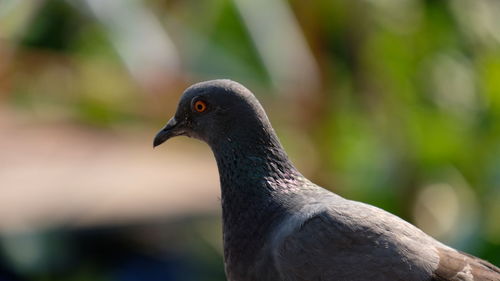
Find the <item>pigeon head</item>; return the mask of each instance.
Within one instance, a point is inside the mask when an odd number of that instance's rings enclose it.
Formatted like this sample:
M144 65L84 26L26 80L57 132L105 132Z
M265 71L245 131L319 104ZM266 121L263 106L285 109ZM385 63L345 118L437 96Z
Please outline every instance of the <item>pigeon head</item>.
M212 146L225 141L255 141L250 139L257 137L261 139L274 133L272 128L262 107L253 94L239 83L229 80L213 80L195 84L184 91L179 103L175 115L170 119L165 127L156 135L153 145L156 147L172 137L183 135L199 139L206 142Z

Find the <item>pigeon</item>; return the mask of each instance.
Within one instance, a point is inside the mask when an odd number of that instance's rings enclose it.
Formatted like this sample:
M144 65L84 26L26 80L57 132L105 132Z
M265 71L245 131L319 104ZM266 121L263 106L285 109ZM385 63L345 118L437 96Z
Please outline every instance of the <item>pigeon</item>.
M252 92L239 83L229 80L220 79L197 83L186 89L180 99L176 113L154 138L154 148L174 136L188 136L206 142L212 150L216 160L220 178L223 231L224 263L227 277L229 281L380 281L385 280L430 281L500 281L500 269L486 261L451 248L434 239L413 225L394 215L374 206L346 199L311 182L298 171L287 156L263 108Z

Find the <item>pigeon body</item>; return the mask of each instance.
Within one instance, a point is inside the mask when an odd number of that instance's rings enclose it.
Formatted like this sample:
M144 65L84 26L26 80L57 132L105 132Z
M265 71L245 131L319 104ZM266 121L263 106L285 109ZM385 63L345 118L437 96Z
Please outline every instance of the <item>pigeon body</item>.
M208 143L214 154L220 175L225 269L229 281L334 281L378 281L387 280L426 281L500 281L500 270L488 262L453 249L439 242L400 218L374 206L345 199L309 181L294 167L281 145L262 107L253 94L240 84L229 80L215 80L195 84L186 90L180 100L176 114L157 135L154 141L155 147L173 136L184 135L197 138Z

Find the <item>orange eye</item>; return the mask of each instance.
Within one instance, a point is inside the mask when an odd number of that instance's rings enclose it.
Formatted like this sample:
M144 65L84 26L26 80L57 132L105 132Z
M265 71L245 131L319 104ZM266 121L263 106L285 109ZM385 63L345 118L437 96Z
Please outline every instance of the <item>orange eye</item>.
M203 101L199 100L194 103L194 109L198 112L204 112L207 108L207 104Z

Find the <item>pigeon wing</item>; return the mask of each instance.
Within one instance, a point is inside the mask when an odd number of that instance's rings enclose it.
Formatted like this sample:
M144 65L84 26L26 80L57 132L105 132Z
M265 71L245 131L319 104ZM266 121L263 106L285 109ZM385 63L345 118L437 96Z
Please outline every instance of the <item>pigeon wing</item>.
M355 281L368 280L372 281L393 280L415 281L420 280L430 280L433 272L438 266L439 259L434 240L407 222L378 208L361 203L351 201L347 206L339 206L335 209L328 209L314 215L306 220L292 231L276 242L273 255L276 267L281 276L282 280L296 281L301 280L348 280Z
M347 200L342 203L331 206L307 219L292 231L286 234L275 244L274 259L277 268L283 280L349 280L353 281L362 280L379 281L383 280L428 281L500 281L500 270L488 262L450 248L438 242L414 226L396 216L375 207L357 202Z

